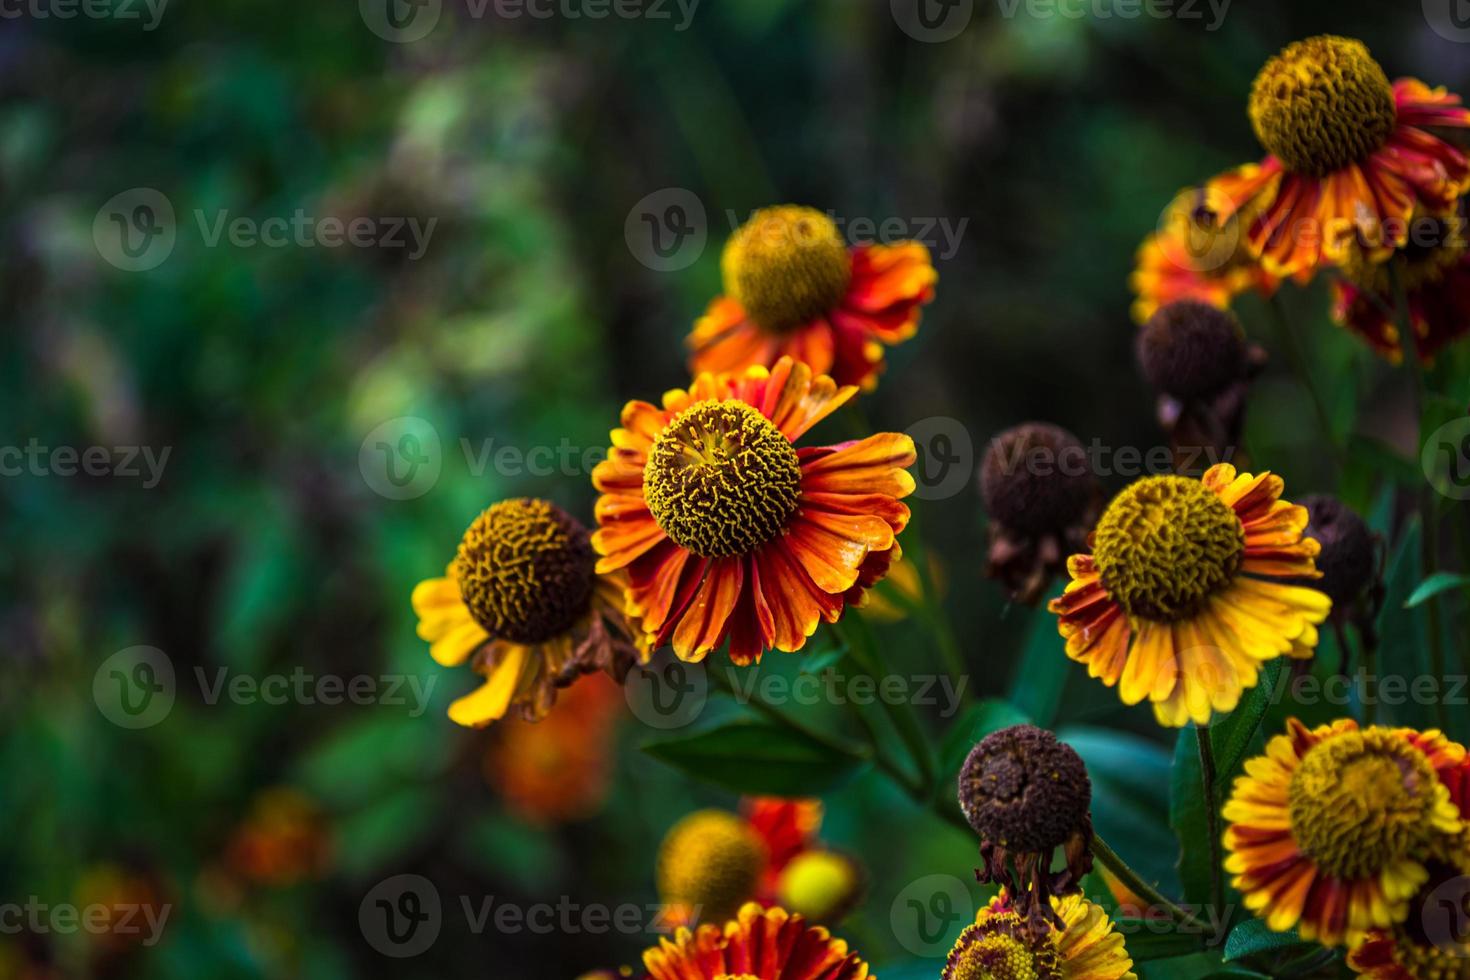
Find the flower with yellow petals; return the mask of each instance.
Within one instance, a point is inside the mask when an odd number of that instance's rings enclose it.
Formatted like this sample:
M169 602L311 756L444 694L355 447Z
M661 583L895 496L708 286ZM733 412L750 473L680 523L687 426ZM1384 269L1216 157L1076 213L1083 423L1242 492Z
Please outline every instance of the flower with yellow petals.
M781 358L772 369L752 367L737 375L700 375L688 389L667 391L660 406L635 400L624 408L609 457L594 470L599 529L592 537L600 573L626 572L628 604L655 647L671 641L678 657L697 662L729 640L729 657L739 665L758 661L766 650L798 651L823 620L834 622L883 576L900 553L896 538L910 518L902 499L916 487L906 468L917 459L914 444L907 435L886 433L836 445L797 449L793 442L857 393L789 358Z
M733 919L721 925L710 923L693 930L679 928L673 940L664 939L642 956L650 980L864 980L870 976L869 966L841 940L833 937L823 926L808 926L803 918L777 906L766 910L754 902L744 905Z
M1286 733L1270 740L1265 755L1249 760L1224 808L1226 867L1246 904L1276 932L1296 928L1303 937L1329 946L1360 943L1370 930L1385 930L1406 922L1413 897L1429 881L1431 864L1464 852L1467 826L1450 786L1464 789L1466 750L1437 731L1376 727L1361 729L1350 719L1310 729L1292 718Z
M1462 849L1454 865L1435 862L1430 865L1430 877L1410 902L1409 916L1403 924L1387 929L1374 929L1350 953L1346 962L1355 974L1375 980L1470 980L1470 945L1466 942L1461 919L1470 900L1470 849Z
M632 637L634 631L624 616L621 585L614 579L594 573L595 558L586 528L556 505L543 500L520 498L499 502L482 513L468 528L444 577L423 581L413 591L412 604L419 618L418 635L430 643L430 654L441 666L454 667L468 661L485 680L480 688L450 704L449 717L459 724L479 728L505 716L513 707L528 722L543 718L555 702L557 688L567 686L583 674L602 669L620 678L633 662L647 658Z
M1239 209L1249 216L1244 239L1267 272L1280 277L1309 275L1325 264L1342 265L1353 248L1363 248L1373 261L1382 261L1407 241L1410 219L1417 208L1442 215L1470 185L1470 158L1430 130L1470 127L1470 114L1458 97L1414 79L1390 80L1361 41L1326 34L1293 43L1270 60L1255 79L1248 110L1257 137L1269 155L1260 164L1249 164L1212 180L1209 186L1230 203L1222 213L1227 220Z
M1101 907L1076 894L1050 902L1057 925L1049 923L1039 932L1013 905L1007 892L1002 890L961 934L950 953L940 980L1137 980L1123 938Z
M1262 663L1283 655L1304 659L1312 654L1332 603L1322 592L1280 580L1319 577L1314 565L1319 543L1303 536L1308 511L1280 499L1285 484L1271 473L1238 473L1231 464L1216 464L1199 481L1179 476L1153 476L1132 483L1109 504L1091 537L1092 554L1072 556L1067 566L1072 579L1063 595L1051 602L1069 658L1088 666L1089 674L1115 687L1127 705L1149 700L1160 725L1207 724L1213 712L1231 711L1245 690L1256 685Z
M922 305L932 300L937 277L925 245L910 240L892 245L864 244L848 248L831 217L812 208L788 205L759 210L728 240L721 259L725 294L713 301L688 338L693 373L738 371L752 365L770 367L785 355L807 363L816 374L832 375L839 384L873 388L883 365L883 348L911 338L918 329Z

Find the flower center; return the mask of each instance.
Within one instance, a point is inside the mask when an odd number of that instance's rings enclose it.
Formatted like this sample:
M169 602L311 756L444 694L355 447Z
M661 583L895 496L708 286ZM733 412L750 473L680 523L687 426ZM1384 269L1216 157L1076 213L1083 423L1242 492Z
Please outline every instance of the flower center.
M593 586L595 558L586 529L557 506L546 501L527 498L498 502L478 516L464 534L454 564L462 598L474 620L493 636L519 643L540 643L566 631L587 608Z
M725 289L758 325L773 333L792 329L834 308L845 295L851 279L851 260L846 244L832 219L815 209L788 205L759 210L728 240L721 259Z
M644 469L645 498L656 523L678 544L701 557L722 557L745 554L778 535L796 508L800 493L801 471L798 454L780 430L755 408L739 400L698 402L673 418L655 440Z
M1376 262L1358 249L1351 250L1343 266L1343 274L1354 284L1383 296L1391 296L1393 289L1391 266L1398 271L1403 289L1409 294L1441 282L1447 273L1461 261L1470 249L1470 224L1462 212L1448 216L1416 215L1409 224L1406 241L1387 262Z
M953 948L941 980L1060 980L1061 972L1058 954L1049 939L1034 940L1025 932L1021 918L1012 911L988 915L984 921L966 928Z
M1380 729L1343 733L1320 743L1309 751L1291 780L1288 795L1291 832L1304 852L1329 873L1342 879L1358 879L1373 876L1416 850L1432 836L1431 813L1435 805L1436 775L1423 754L1390 732Z
M1107 590L1129 615L1168 622L1188 616L1207 598L1234 578L1244 551L1244 530L1233 510L1199 481L1177 476L1160 476L1141 479L1124 490L1110 503L1095 531L1094 556Z
M966 817L982 838L1013 850L1030 853L1049 853L1086 825L1091 799L1091 786L1085 766L1075 751L1045 731L1026 724L1000 730L986 737L969 753L959 776L959 800Z
M718 922L733 917L743 903L754 897L766 857L764 845L752 827L736 815L720 810L705 810L690 814L672 828L660 846L656 869L658 890L663 902L684 906L701 921Z
M1248 110L1257 136L1263 147L1292 172L1320 177L1363 159L1384 145L1398 122L1393 88L1384 72L1361 41L1325 35L1293 43L1268 62L1255 79Z

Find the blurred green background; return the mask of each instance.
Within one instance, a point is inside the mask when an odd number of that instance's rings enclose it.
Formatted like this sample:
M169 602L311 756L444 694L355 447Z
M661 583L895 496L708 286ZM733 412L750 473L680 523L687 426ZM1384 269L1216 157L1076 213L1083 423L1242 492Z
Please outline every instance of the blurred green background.
M472 681L430 662L407 600L416 581L440 573L465 526L484 505L512 494L544 495L588 518L594 496L581 453L603 447L622 403L685 383L683 335L719 287L719 248L737 218L764 204L792 201L931 237L941 280L918 337L890 353L888 374L859 412L874 429L900 430L934 417L958 419L977 452L997 430L1027 419L1051 420L1109 448L1161 446L1150 394L1133 369L1127 281L1135 248L1178 188L1259 154L1243 109L1254 71L1288 40L1326 31L1362 37L1390 72L1470 90L1470 49L1434 34L1414 3L1235 1L1219 25L1203 3L1196 18L1038 17L984 0L958 35L936 43L906 33L888 0L703 0L688 23L672 2L637 18L535 17L447 2L428 36L399 44L370 30L373 4L173 0L159 16L62 19L30 12L0 23L0 301L5 445L108 449L114 474L4 476L0 678L0 899L83 904L100 893L171 906L162 940L151 946L30 927L0 934L0 977L563 977L634 961L652 935L474 932L458 901L652 903L654 853L665 830L689 809L737 801L638 750L661 736L612 697L575 713L587 725L551 763L587 790L562 813L528 813L495 775L519 732L459 730L443 711ZM984 580L985 516L969 478L954 493L918 502L905 550L933 555L976 696L1011 700L925 721L951 767L984 726L1021 714L1066 731L1094 769L1100 830L1147 875L1178 887L1167 802L1173 740L1064 660L1051 623ZM1412 423L1403 424L1404 380L1329 322L1323 284L1289 295L1339 431L1360 436L1344 465L1324 452L1304 389L1288 372L1253 298L1239 306L1248 331L1277 355L1255 394L1246 436L1254 460L1285 475L1290 494L1339 491L1404 549L1403 502L1389 484L1416 479ZM970 881L976 846L869 772L830 792L823 839L860 857L870 874L866 903L838 929L886 976L935 976L939 965L908 947L890 915L903 889L930 874ZM434 221L425 249L210 243L219 218L287 218ZM377 884L400 873L428 876L446 903L445 926L430 950L403 961L375 952L359 924L359 904ZM430 704L241 703L200 687L224 676L409 677L432 686ZM112 723L93 692L104 660L139 644L164 651L178 684L168 717L135 730ZM132 272L105 241L109 201L130 210L141 187L160 191L175 213L173 248L152 268ZM681 250L674 271L655 268L637 237L639 203L672 187L690 191L704 212L705 247ZM400 501L371 470L376 440L420 418L440 441L432 487ZM876 626L894 671L937 670L934 638L915 624ZM548 473L475 459L499 448L571 447L571 464ZM1463 348L1438 365L1440 384L1463 413L1470 376ZM118 471L132 446L168 454L156 481ZM743 712L713 695L700 724ZM575 748L612 739L617 749L577 759ZM824 707L821 722L850 729L853 720ZM776 655L770 670L792 674L802 661Z

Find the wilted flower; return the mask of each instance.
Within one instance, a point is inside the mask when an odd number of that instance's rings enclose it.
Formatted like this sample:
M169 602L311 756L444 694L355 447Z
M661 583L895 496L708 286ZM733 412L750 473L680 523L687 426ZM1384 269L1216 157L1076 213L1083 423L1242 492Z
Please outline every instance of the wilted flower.
M758 661L767 650L799 651L821 621L834 622L885 574L900 552L896 537L908 523L909 509L900 501L916 487L906 468L917 459L913 441L906 435L884 432L859 441L798 450L793 443L857 392L815 375L807 365L783 357L771 371L755 366L738 375L700 375L687 390L667 391L661 407L638 401L627 404L608 459L597 466L592 479L603 495L595 507L600 528L593 537L600 573L627 571L629 605L653 645L670 642L679 658L697 662L729 640L729 656L736 665Z
M1229 464L1217 464L1198 481L1180 476L1147 477L1129 486L1110 502L1092 537L1092 555L1073 555L1068 568L1073 579L1063 596L1051 602L1069 658L1088 665L1089 674L1118 689L1127 705L1149 700L1159 723L1171 727L1208 722L1213 712L1231 711L1238 703L1243 690L1256 685L1261 665L1279 656L1310 657L1318 641L1317 625L1328 617L1331 599L1315 589L1285 583L1281 579L1316 578L1317 541L1302 536L1309 519L1305 508L1282 501L1283 481L1270 473L1239 473Z
M752 365L771 367L784 355L806 363L816 375L830 375L840 384L873 388L883 365L883 347L906 340L917 332L922 305L932 300L937 277L925 245L911 241L891 245L867 244L848 248L832 219L816 209L788 205L759 210L727 241L722 259L725 295L714 300L689 337L693 373L741 371Z
M1210 182L1232 206L1252 213L1245 239L1268 272L1281 277L1314 273L1322 263L1342 264L1356 247L1375 261L1382 261L1406 241L1410 219L1416 208L1444 214L1470 184L1470 162L1461 151L1428 131L1433 128L1470 126L1470 111L1461 106L1458 97L1410 78L1391 83L1363 43L1349 38L1325 35L1294 42L1269 61L1256 78L1248 107L1255 133L1268 155L1261 164L1249 164Z
M971 750L960 772L958 795L961 809L981 840L982 868L975 873L981 882L1002 884L1011 892L1013 905L1039 929L1059 922L1048 899L1080 891L1082 877L1092 869L1091 783L1085 766L1077 752L1046 731L1024 723L989 734ZM1054 853L1060 848L1065 852L1065 868L1052 871Z
M1067 555L1085 547L1087 533L1100 508L1101 490L1082 444L1069 431L1049 423L1029 422L1001 432L988 445L980 467L980 488L989 517L989 548L986 574L1003 582L1020 602L1035 603L1054 576L1064 571Z
M1334 604L1330 619L1336 624L1354 624L1369 649L1377 647L1376 624L1386 591L1382 576L1383 541L1370 530L1361 517L1336 498L1319 494L1306 496L1302 502L1310 514L1306 535L1318 541L1321 549L1314 563L1322 576L1311 585L1329 596Z
M1326 945L1357 944L1370 929L1388 929L1406 921L1413 896L1430 880L1430 864L1464 852L1466 824L1462 817L1467 781L1466 750L1437 731L1374 727L1361 729L1350 719L1310 729L1291 718L1286 734L1271 739L1265 755L1249 760L1225 807L1227 868L1248 907L1277 932L1296 927L1303 937Z
M808 926L803 918L779 907L764 909L754 902L742 907L734 919L721 925L710 923L693 930L680 928L672 941L663 938L657 947L645 951L643 959L651 980L863 980L870 976L869 966L841 940L835 938L822 926Z
M431 643L430 654L441 666L454 667L472 658L471 667L486 679L482 687L450 704L449 717L459 724L481 728L516 708L523 720L540 721L554 704L557 688L569 685L581 675L601 669L620 679L631 665L647 655L632 639L634 629L625 617L621 584L614 578L594 573L595 558L586 528L563 510L548 501L520 497L492 505L470 525L444 577L426 580L416 587L411 600L419 618L418 635Z
M1137 980L1123 938L1101 907L1078 895L1050 899L1050 920L1040 932L1033 927L1005 889L977 914L975 922L964 929L950 953L940 980Z

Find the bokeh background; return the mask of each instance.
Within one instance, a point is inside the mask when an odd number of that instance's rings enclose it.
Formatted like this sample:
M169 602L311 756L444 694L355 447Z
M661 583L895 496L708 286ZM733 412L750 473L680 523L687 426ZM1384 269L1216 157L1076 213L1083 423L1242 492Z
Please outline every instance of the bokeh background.
M930 239L941 281L918 337L897 350L856 425L895 430L939 418L975 452L920 461L930 482L965 469L995 431L1029 418L1058 422L1111 451L1164 445L1132 360L1128 281L1134 250L1178 188L1258 154L1243 107L1255 70L1290 39L1328 31L1362 37L1390 72L1470 90L1470 48L1434 32L1415 2L1237 2L1185 18L1037 16L998 0L976 0L955 37L914 37L888 0L702 0L689 21L672 1L637 17L537 17L450 0L425 38L385 41L371 4L172 0L160 15L58 18L44 1L0 22L0 396L6 445L108 449L112 476L25 472L0 478L0 774L0 899L83 905L116 896L171 909L159 943L27 927L0 933L0 977L563 977L633 962L652 934L474 931L459 902L654 903L653 856L665 829L692 808L737 806L737 795L640 751L661 738L614 686L591 683L545 728L457 729L443 711L472 681L430 662L407 600L415 582L440 572L466 524L492 500L529 493L591 515L585 451L603 448L621 404L685 382L682 336L719 287L719 245L751 208L790 200ZM950 772L981 726L1020 715L1065 730L1094 770L1100 830L1150 878L1178 887L1167 800L1174 741L1064 660L1051 623L983 579L986 518L970 477L917 503L910 552L930 560L979 705L924 718ZM1323 285L1288 296L1338 431L1354 438L1346 461L1325 453L1308 401L1253 298L1239 307L1247 331L1274 354L1251 405L1246 440L1254 459L1285 475L1291 492L1338 491L1402 549L1406 504L1391 484L1417 478L1405 380L1328 322ZM906 887L936 873L969 883L976 847L870 771L828 780L823 838L864 862L868 898L839 928L885 976L936 976L895 915ZM424 249L210 243L218 219L290 217L434 221ZM408 960L383 956L363 934L359 905L383 880L423 874L444 898L444 926L430 949ZM216 697L197 678L292 676L400 678L402 704ZM116 724L105 661L138 645L162 651L177 680L167 717L137 729ZM159 191L174 211L173 244L152 268L131 272L106 237L108 208L129 215L141 187ZM938 671L938 633L913 620L874 626L893 670ZM696 234L669 260L651 253L641 214L666 214L671 193L697 202ZM384 478L378 442L429 452L437 476L404 491ZM1463 413L1470 375L1463 349L1437 367ZM125 474L123 447L147 447L163 464L157 480ZM551 471L482 454L564 447ZM1385 659L1422 657L1410 631L1388 623ZM813 705L810 717L837 731L860 731L840 706ZM744 713L713 692L696 726ZM1194 960L1146 976L1203 976ZM791 676L800 658L778 658L769 670ZM407 680L433 687L419 705Z

